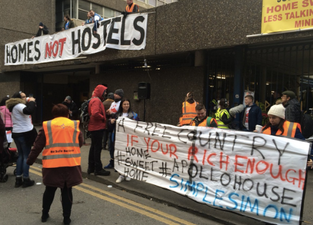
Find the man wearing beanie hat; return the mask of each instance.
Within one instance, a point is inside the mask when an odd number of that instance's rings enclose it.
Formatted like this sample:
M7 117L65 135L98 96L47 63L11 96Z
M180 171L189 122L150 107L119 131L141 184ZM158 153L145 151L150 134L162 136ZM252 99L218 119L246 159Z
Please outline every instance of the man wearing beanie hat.
M295 122L300 123L301 121L301 115L300 104L296 98L295 92L288 90L282 93L282 95L281 100L282 98L282 103L286 109L285 114L285 119L291 122Z
M49 32L49 31L47 27L46 28L46 24L45 26L41 21L39 24L39 28L35 37L34 35L32 38L45 35L50 33Z
M110 115L110 119L116 119L116 114L119 110L121 100L124 96L124 91L121 89L116 89L114 93L114 101L111 105L109 109L108 111L107 109L107 114ZM110 131L109 134L109 145L110 157L111 157L110 161L108 165L103 168L108 169L113 169L114 167L114 139L115 125L113 131Z
M262 128L262 133L271 135L280 136L284 136L292 138L296 138L304 140L305 139L302 134L301 131L300 124L298 123L292 122L285 120L285 109L283 105L279 104L280 105L276 105L272 106L268 112L268 116L269 120L267 124Z
M66 96L62 104L66 105L68 107L69 111L69 118L72 119L76 119L78 115L78 108L76 104L72 99L70 96Z

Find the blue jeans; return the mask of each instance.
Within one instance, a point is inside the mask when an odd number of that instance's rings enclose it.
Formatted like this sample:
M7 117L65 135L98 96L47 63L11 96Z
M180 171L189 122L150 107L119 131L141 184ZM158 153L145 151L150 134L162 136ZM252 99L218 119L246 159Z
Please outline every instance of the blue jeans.
M25 140L25 137L23 136L19 136L21 137L14 138L15 143L18 151L18 158L16 164L17 164L16 169L16 176L21 176L22 174L24 178L28 178L29 176L29 165L27 165L27 159L29 154L31 150L31 146L28 146Z

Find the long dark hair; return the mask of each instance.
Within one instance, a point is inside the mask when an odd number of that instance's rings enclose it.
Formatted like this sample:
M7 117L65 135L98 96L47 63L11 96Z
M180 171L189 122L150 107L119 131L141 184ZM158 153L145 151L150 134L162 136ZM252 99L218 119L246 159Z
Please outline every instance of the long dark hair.
M278 125L278 131L279 129L282 133L281 134L285 133L284 132L284 128L283 125L285 121L285 119L279 118L281 119ZM272 126L270 122L268 121L266 125L263 127L262 131L263 131Z
M119 106L118 114L121 114L119 115L123 114L123 110L122 106L125 101L128 101L129 102L129 106L128 113L131 112L132 112L131 105L131 103L129 99L125 98L121 100L120 107Z
M2 98L1 103L0 101L0 106L5 106L6 105L6 101L10 98L6 96L7 97Z

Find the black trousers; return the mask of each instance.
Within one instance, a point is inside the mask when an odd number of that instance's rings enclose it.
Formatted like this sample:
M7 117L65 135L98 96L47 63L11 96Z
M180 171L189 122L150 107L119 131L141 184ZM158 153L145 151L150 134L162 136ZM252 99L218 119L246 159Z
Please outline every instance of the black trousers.
M103 169L102 166L101 157L102 145L102 141L104 130L100 130L96 131L91 131L91 144L89 152L88 162L89 170L94 171L99 171Z
M63 215L64 218L70 218L72 205L73 199L72 191L72 187L66 187L66 183L63 188L61 190L62 201ZM43 214L47 214L49 211L52 203L54 199L55 193L57 189L57 187L54 187L46 186L45 193L44 191L43 198L43 205L42 203L43 210Z

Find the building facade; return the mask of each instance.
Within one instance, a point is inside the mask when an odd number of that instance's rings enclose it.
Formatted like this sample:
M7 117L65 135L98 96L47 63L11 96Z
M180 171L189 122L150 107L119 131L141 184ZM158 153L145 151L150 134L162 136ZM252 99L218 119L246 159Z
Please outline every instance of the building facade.
M4 11L4 20L0 22L0 61L0 94L4 96L20 90L34 94L38 102L37 122L50 118L51 105L62 101L66 95L71 95L76 103L80 104L83 100L89 98L96 84L107 84L110 92L120 88L124 89L125 97L132 99L133 108L144 120L176 125L181 114L181 104L187 92L193 91L197 101L205 104L209 110L213 108L212 99L228 98L231 105L242 103L245 90L255 92L255 98L265 111L268 106L274 103L284 90L293 90L297 95L303 110L310 110L313 106L311 89L313 83L311 73L313 69L311 64L313 31L309 30L271 35L260 35L262 15L262 0L250 1L206 0L152 1L148 0L134 1L140 5L141 12L148 12L147 42L145 50L135 51L127 51L108 49L102 52L72 60L32 65L4 66L4 44L29 38L37 31L38 23L42 22L47 25L52 33L57 32L64 12L80 23L87 10L96 6L104 17L116 16L125 9L126 2L122 1L97 0L93 1L39 1L35 0L30 3L14 1L0 3ZM151 83L150 99L136 101L136 93L140 82ZM15 14L19 15L18 22L9 20Z

